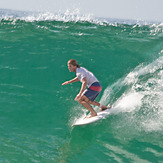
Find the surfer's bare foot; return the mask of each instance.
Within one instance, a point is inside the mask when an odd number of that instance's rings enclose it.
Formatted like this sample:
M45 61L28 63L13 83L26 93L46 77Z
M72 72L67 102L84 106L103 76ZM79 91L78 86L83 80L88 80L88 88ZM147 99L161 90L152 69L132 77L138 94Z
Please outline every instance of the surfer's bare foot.
M96 114L98 113L93 113L95 114L91 114L86 117L86 118L90 118L98 115Z
M103 105L100 109L100 111L103 111L107 109L107 106Z
M109 105L105 106L103 105L100 109L100 111L103 111L107 109L110 109L112 107Z

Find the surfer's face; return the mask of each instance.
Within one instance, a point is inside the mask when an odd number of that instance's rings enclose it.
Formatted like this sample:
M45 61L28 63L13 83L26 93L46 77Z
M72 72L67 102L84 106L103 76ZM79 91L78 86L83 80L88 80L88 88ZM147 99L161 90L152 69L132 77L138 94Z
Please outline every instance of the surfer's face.
M68 63L68 68L70 72L75 72L76 70L76 66L72 66L74 65Z

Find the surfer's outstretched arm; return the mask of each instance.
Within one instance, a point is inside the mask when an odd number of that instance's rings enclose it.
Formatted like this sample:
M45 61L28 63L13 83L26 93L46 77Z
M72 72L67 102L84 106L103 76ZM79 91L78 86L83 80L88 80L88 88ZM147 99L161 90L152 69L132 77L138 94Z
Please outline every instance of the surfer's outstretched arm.
M78 82L79 80L76 76L74 79L67 81L61 84L64 85L69 84L74 82Z

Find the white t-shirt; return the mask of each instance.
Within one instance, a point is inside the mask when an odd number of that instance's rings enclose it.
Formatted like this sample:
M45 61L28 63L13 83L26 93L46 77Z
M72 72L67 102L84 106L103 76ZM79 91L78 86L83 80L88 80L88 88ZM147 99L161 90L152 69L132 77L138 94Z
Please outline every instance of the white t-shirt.
M81 82L83 78L86 78L88 87L90 87L92 83L93 84L95 82L99 82L92 72L91 72L86 69L82 67L78 68L76 70L76 75Z

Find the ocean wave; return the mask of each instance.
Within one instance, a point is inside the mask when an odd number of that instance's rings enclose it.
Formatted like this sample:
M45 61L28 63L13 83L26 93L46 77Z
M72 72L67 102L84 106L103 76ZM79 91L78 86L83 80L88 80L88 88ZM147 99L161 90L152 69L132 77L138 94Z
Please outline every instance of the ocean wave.
M71 10L68 9L64 12L53 13L51 12L36 12L18 11L4 9L0 9L0 21L3 20L15 21L20 20L28 22L39 21L53 21L72 22L87 22L105 26L109 25L116 26L120 26L124 24L129 25L133 25L133 29L134 28L144 25L149 25L152 27L163 27L163 22L159 22L140 20L142 19L136 20L124 19L106 18L95 17L93 14L81 14L79 9Z
M112 111L113 114L125 113L129 113L133 115L128 117L128 121L132 121L133 125L138 130L144 130L148 132L157 131L163 131L163 101L162 103L163 95L163 51L162 49L159 53L159 57L155 60L149 64L145 65L142 64L138 66L125 77L120 79L112 85L107 88L106 88L100 102L104 104L107 104L110 100L110 102L113 106L114 109ZM119 97L116 95L119 94Z
M3 25L17 25L18 23L18 26L26 23L30 23L36 27L34 28L41 28L55 33L60 31L61 30L57 27L62 28L63 26L67 28L66 25L67 23L71 23L71 25L79 25L75 27L78 28L82 28L80 29L87 28L85 29L96 28L96 30L99 26L103 28L104 26L106 32L111 26L111 28L115 28L117 32L116 34L120 35L127 32L131 34L131 36L138 36L138 37L142 35L142 33L148 33L148 35L162 37L163 33L163 23L148 22L139 20L133 20L113 19L99 18L92 16L94 15L89 14L85 15L79 13L81 12L77 9L73 11L67 10L63 13L38 12L26 12L7 10L0 10L0 23ZM57 29L53 30L53 23L59 23L59 27L55 26L56 28ZM89 35L86 33L84 34L82 32L77 34L73 33L73 35L78 35L80 36L85 35ZM43 21L44 25L40 25ZM5 31L1 31L2 33Z

